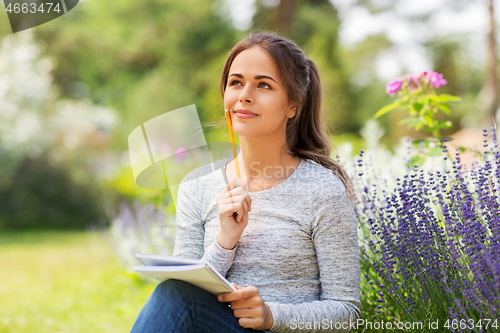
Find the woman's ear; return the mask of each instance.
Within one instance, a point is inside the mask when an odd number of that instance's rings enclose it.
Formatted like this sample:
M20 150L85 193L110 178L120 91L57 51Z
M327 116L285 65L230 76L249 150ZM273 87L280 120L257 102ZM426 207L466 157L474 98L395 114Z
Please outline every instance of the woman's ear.
M289 118L293 118L295 115L297 111L297 104L295 103L293 104L292 105L287 113L287 117Z

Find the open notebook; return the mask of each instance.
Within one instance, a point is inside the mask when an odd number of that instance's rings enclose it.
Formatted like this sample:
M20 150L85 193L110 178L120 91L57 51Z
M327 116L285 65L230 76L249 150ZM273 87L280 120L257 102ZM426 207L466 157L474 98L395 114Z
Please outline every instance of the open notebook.
M169 279L175 279L184 281L207 291L215 295L236 290L228 281L207 262L198 260L156 255L152 255L136 254L136 258L145 266L132 266L133 270L144 275L155 278L161 281Z

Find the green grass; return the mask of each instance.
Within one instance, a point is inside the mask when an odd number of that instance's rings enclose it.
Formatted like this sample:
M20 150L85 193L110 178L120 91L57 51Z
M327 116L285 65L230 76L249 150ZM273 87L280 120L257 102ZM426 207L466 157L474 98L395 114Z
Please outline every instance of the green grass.
M129 332L139 312L156 285L143 281L134 274L126 271L119 263L106 234L93 232L30 231L16 232L8 232L0 230L0 333L9 332L72 332Z

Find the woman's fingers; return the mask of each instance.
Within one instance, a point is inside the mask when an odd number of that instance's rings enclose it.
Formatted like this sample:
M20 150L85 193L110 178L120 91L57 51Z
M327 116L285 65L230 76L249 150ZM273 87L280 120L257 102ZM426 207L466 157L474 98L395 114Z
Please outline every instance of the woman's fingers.
M246 191L248 190L248 186L247 186L246 182L239 178L232 178L229 182L229 186L230 184L232 189L233 188L240 186L243 187Z
M241 180L239 179L236 181L234 181L227 185L225 190L217 198L217 202L220 203L219 208L219 214L225 213L230 210L231 212L236 213L240 216L240 220L246 217L245 215L249 211L251 211L251 199L246 189L243 185L247 185ZM233 188L230 187L236 184L241 184ZM241 202L241 206L237 204Z
M233 307L231 303L231 308L233 311L233 315L237 318L247 318L258 317L262 317L264 313L262 307L248 308L239 309L233 310Z
M227 202L219 206L219 214L223 214L224 213L228 216L232 216L235 212L237 215L236 219L238 223L242 220L247 218L248 207L245 200L241 201L243 202L235 202L237 203Z
M251 209L251 199L248 193L248 187L246 182L241 179L237 178L233 178L229 183L230 186L232 186L232 188L240 188L240 192L242 190L244 190L243 193L245 197L245 199L249 208L250 211Z
M245 201L246 203L245 195L243 194L238 194L230 195L222 194L218 199L221 203L222 204L232 204L241 203Z
M268 305L263 300L258 290L255 286L248 286L246 287L242 287L237 290L219 295L218 300L222 302L229 302L234 315L238 320L239 325L246 328L251 328L256 330L269 329L273 326L273 321L272 314Z
M217 198L217 206L219 211L219 215L221 227L220 233L217 237L217 241L223 248L232 249L237 243L248 223L248 204L251 200L248 194L246 183L240 179L232 179L221 194Z
M235 301L230 302L231 308L232 310L249 308L258 307L262 305L262 298L258 295L252 297Z
M248 205L246 200L242 200L244 201L241 201L242 207L242 211L241 215L238 215L237 218L237 222L241 222L243 220L248 218Z
M238 289L242 289L244 287L241 287L235 284L236 283L231 283L231 285L233 285L238 291Z
M219 203L218 207L219 209L219 215L224 215L228 217L233 216L236 212L236 218L235 218L237 222L241 222L243 220L247 220L248 218L248 207L245 200L241 201L243 202L239 202L233 203L231 202Z

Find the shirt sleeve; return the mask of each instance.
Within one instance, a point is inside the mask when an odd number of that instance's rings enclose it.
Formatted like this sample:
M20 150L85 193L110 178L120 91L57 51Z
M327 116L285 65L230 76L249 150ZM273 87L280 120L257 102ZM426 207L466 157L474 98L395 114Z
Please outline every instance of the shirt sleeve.
M343 184L338 177L334 176L333 182L325 182L311 195L310 208L311 236L315 247L319 269L319 277L321 288L320 300L296 304L288 304L268 302L274 321L270 332L348 332L353 329L356 322L360 315L360 270L357 237L357 220Z
M178 191L176 213L176 233L173 254L174 257L188 258L201 260L209 262L219 273L225 277L232 264L238 245L231 250L225 249L219 245L215 239L208 242L208 246L204 249L205 239L205 222L202 217L202 198L200 188L202 183L197 176L190 175L185 177L188 181L182 181L179 187Z

